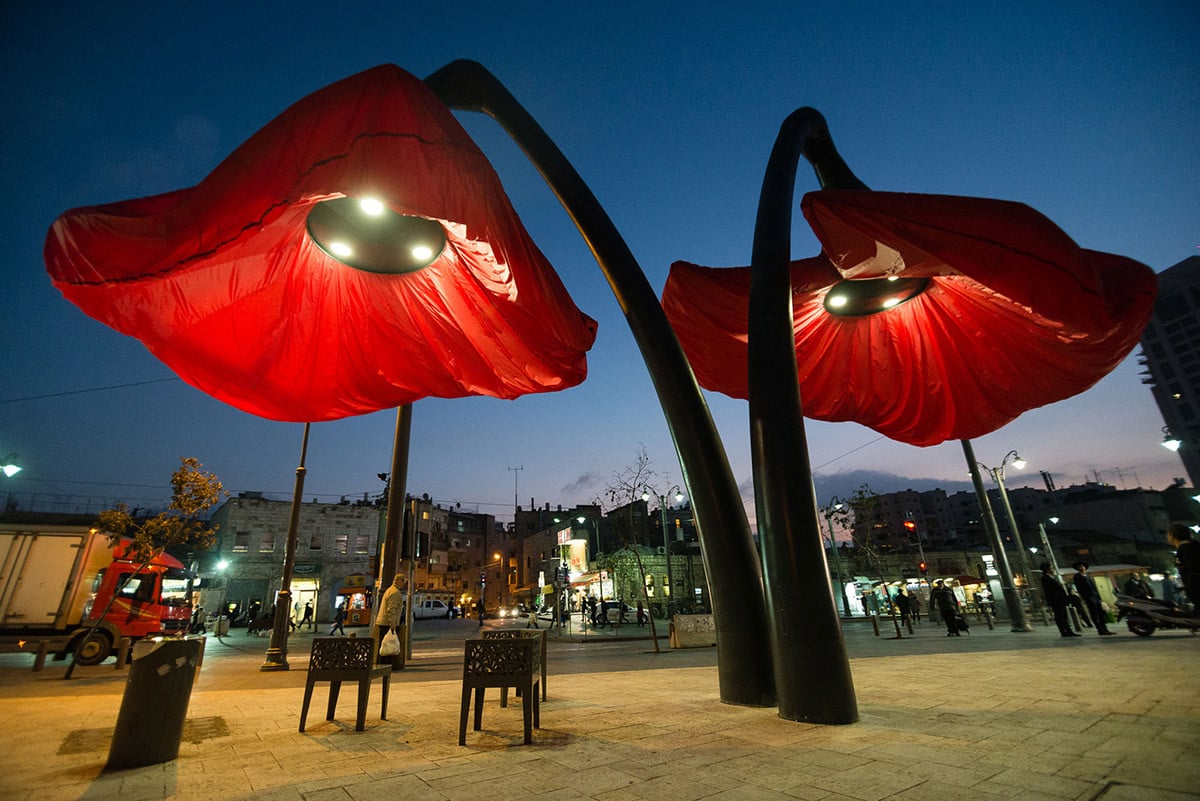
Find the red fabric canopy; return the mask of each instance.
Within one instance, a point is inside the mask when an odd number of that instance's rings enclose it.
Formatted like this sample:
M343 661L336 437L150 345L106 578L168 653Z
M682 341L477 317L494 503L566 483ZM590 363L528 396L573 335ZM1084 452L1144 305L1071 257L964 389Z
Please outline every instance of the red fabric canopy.
M823 246L823 255L794 262L791 267L797 360L804 415L818 420L858 422L896 440L922 446L981 436L1000 427L1027 410L1079 394L1115 368L1136 343L1152 311L1157 279L1147 266L1123 257L1082 249L1043 215L1022 204L988 199L824 189L804 197L801 207ZM703 388L746 399L749 268L712 269L677 261L664 288L663 305ZM826 311L824 297L841 280L889 277L931 279L924 292L892 309L864 316L839 316Z
M87 314L137 339L188 383L240 409L280 421L321 421L369 412L431 396L486 395L503 398L572 387L586 378L586 353L595 339L595 323L575 306L556 274L523 228L487 160L450 113L421 80L387 64L337 82L297 102L245 142L197 186L162 195L66 212L50 228L45 248L45 264L56 287ZM354 269L328 256L307 234L306 219L315 203L341 197L374 197L394 212L435 220L445 232L447 248L428 268L407 274L380 274Z

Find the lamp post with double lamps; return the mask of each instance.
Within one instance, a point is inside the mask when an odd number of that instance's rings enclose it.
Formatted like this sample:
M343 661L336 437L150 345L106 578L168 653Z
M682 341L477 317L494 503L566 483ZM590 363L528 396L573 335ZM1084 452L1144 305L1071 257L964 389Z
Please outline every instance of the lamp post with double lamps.
M979 472L980 468L992 472L990 468L975 459L972 442L965 438L961 442L981 511L985 528L994 556L996 569L999 574L1002 592L1011 617L1011 632L1033 631L1027 620L1022 606L1020 597L1015 587L1006 552L1002 541L991 505ZM1011 455L1023 466L1024 462L1014 451L1005 456L1005 463ZM998 473L991 473L998 482L1003 482ZM1024 550L1017 540L1020 551ZM1024 553L1020 555L1024 563ZM1001 489L1002 497L1007 500Z
M1005 467L1011 457L1011 465L1018 470L1024 469L1027 463L1014 449L1006 454L999 467L993 468L983 467L989 471L998 487L1001 500L1017 549L1020 570L1023 576L1026 588L1032 588L1031 573L1026 550L1023 544L1021 533L1011 506L1004 481L1005 477ZM1031 597L1040 602L1040 598L1036 591L1031 591Z
M824 509L824 514L829 532L829 539L835 562L838 575L837 584L842 603L845 616L850 618L851 612L845 589L845 577L839 549L836 540L832 520L835 513L843 512L846 508L846 501L835 495L828 503Z
M674 597L674 587L670 543L668 535L667 514L668 509L666 499L667 495L672 493L676 503L682 502L684 496L679 486L675 484L667 494L661 494L657 495L660 504L659 508L660 520L663 538L664 554L666 560L667 582L667 591L665 599L666 616L671 617ZM648 501L652 495L648 487L643 489L642 501Z

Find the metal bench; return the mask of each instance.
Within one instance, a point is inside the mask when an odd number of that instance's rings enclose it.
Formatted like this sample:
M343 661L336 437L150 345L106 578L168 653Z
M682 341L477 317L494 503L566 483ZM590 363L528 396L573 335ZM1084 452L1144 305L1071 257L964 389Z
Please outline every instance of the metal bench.
M486 688L499 688L501 692L501 707L507 706L507 689L514 688L521 692L523 710L524 744L532 744L532 728L540 728L540 702L538 685L540 680L541 650L538 642L531 637L467 640L465 644L459 735L459 745L465 745L467 719L473 690L475 698L473 731L480 731L482 723L482 710Z
M373 640L369 638L318 637L313 639L302 710L299 723L299 731L304 733L306 719L315 683L321 681L330 681L330 692L326 720L333 720L342 681L354 681L358 683L357 713L355 731L364 731L371 680L382 677L382 702L381 719L386 720L390 685L391 665L373 665Z
M482 639L501 639L522 638L537 639L540 643L540 663L541 701L547 701L547 630L513 629L486 630L482 635Z

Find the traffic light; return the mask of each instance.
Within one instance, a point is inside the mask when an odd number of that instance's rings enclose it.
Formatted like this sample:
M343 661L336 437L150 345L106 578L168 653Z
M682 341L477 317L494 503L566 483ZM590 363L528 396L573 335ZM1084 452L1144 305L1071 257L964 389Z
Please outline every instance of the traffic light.
M928 567L926 561L921 561L918 565L920 573L926 576Z
M916 521L909 519L903 520L903 525L907 532L911 534L915 534L917 527Z

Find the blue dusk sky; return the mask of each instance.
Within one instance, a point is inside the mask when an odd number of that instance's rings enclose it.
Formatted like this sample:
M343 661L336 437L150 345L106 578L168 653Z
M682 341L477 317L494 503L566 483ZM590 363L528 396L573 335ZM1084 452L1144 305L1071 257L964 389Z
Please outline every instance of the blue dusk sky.
M563 150L614 220L658 293L675 259L726 267L748 263L757 199L767 157L782 120L799 105L821 110L847 163L873 189L992 197L1025 202L1048 216L1084 247L1126 255L1161 270L1195 253L1200 242L1200 9L1195 2L817 3L297 3L11 3L1 12L4 134L0 229L10 254L3 261L0 455L17 452L25 470L0 486L20 498L163 499L180 456L196 456L232 490L290 494L303 427L248 416L180 382L139 344L83 315L50 285L42 259L43 238L55 217L69 208L159 193L196 184L246 138L298 98L343 77L388 61L422 77L458 57L477 60L494 72ZM522 219L580 307L600 323L585 384L567 391L506 401L477 398L416 403L408 491L510 519L513 503L590 503L644 445L665 489L682 478L661 410L628 326L587 247L549 189L497 124L479 114L457 116L492 161ZM1015 448L1030 462L1025 474L1009 473L1009 485L1040 484L1043 469L1061 486L1098 478L1118 486L1164 487L1183 472L1179 459L1160 447L1162 418L1139 377L1135 351L1116 371L1078 397L1035 410L974 444L978 458L993 465ZM806 422L819 501L868 481L875 490L970 487L959 443L919 448L892 442L857 424ZM394 410L312 427L305 497L331 501L380 491L378 473L389 469ZM747 403L706 395L753 520ZM814 255L819 246L797 212L793 255ZM797 196L818 186L806 165L797 178Z

